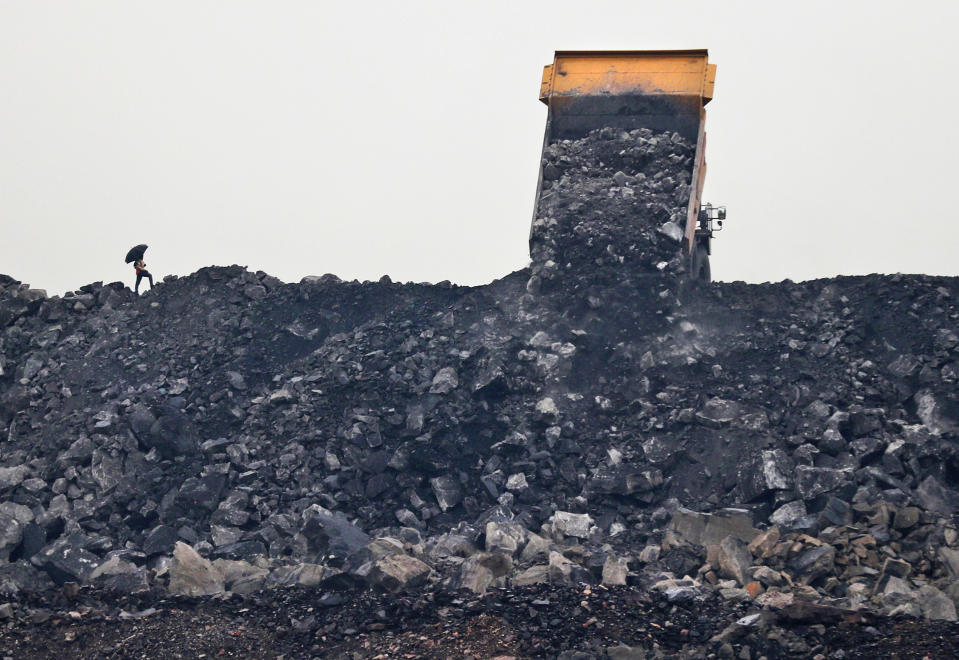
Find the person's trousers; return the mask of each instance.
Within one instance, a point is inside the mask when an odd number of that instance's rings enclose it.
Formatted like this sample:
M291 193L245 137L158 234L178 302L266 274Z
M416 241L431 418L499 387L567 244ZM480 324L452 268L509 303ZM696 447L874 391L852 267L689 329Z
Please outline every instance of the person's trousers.
M135 288L135 293L138 294L138 290L142 279L145 277L149 280L151 290L153 287L153 279L151 274L147 271L142 271L137 273Z

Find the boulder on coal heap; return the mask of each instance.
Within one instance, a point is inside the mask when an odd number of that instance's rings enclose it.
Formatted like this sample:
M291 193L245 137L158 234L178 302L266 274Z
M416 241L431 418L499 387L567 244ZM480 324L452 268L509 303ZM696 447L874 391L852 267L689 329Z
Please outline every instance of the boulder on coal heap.
M752 558L746 544L742 540L732 536L726 536L718 545L716 556L721 576L735 579L741 586L745 586L750 580L748 570L752 564Z
M634 495L644 500L642 495L650 493L663 484L664 480L662 472L657 468L641 469L637 467L623 464L608 466L602 466L595 469L588 482L588 488L591 492L603 494ZM658 498L653 497L644 499L650 503Z
M759 534L759 530L753 527L753 516L747 509L730 508L722 509L712 514L701 513L680 507L672 515L668 528L668 534L664 544L668 546L674 542L680 544L686 543L699 547L718 544L729 535L748 544Z
M796 490L803 499L808 501L822 494L836 490L849 481L851 475L847 471L838 469L801 465L796 468Z
M321 563L327 562L337 566L342 564L349 555L362 549L370 542L370 537L364 532L353 524L340 512L333 512L313 504L303 513L303 523L299 531L301 553L312 560Z
M494 581L507 575L513 568L513 561L510 555L496 552L494 553L477 553L461 563L457 571L449 580L449 586L453 589L467 589L478 594L484 593Z
M463 491L458 481L449 476L441 476L430 479L430 483L438 504L444 512L454 507L462 501L463 497Z
M627 559L610 554L606 558L602 568L602 576L601 581L603 585L624 585L627 583L628 565Z
M932 512L944 515L950 515L959 508L959 493L942 485L933 475L928 475L915 490L915 496L923 508Z
M491 521L486 523L485 534L486 552L501 552L511 555L515 555L523 548L529 535L528 531L521 525L517 523Z
M431 382L430 393L435 394L446 394L458 387L459 381L457 373L455 369L451 367L444 367L435 374Z
M150 530L143 542L142 548L147 555L162 554L167 554L171 553L178 538L177 532L170 526L161 524Z
M11 553L15 551L21 543L23 536L23 526L14 516L0 512L0 561L7 561Z
M374 562L368 576L369 582L393 593L420 586L426 583L432 571L429 565L413 557L403 554L394 554L382 558Z
M102 562L90 573L89 578L90 583L104 589L125 593L139 593L149 590L149 582L146 569L137 566L132 562L115 555Z
M829 574L833 571L836 554L835 548L830 545L823 545L805 550L790 561L789 567L795 578L799 579L804 584L809 584L821 577Z
M19 486L28 476L30 472L29 468L25 465L20 465L11 467L0 467L0 492Z
M182 542L177 542L174 549L172 562L169 567L169 579L168 590L172 595L200 596L224 592L224 582L222 574L207 560L201 556L190 546Z
M744 502L751 502L759 499L777 490L785 490L793 488L793 476L796 465L783 449L761 451L759 455L747 455L739 465L737 469L737 482Z
M47 546L31 558L31 563L47 573L56 583L61 585L67 582L75 582L81 584L87 582L91 573L100 563L100 558L87 550L91 543L89 537L78 533L61 538Z
M715 397L708 400L700 411L696 412L695 419L705 426L713 428L719 428L730 423L738 418L742 415L742 407L738 402Z
M195 515L196 511L210 512L216 509L219 503L222 492L226 482L226 477L221 474L215 473L197 478L191 477L183 482L176 494L174 500L177 506L181 507L190 515Z
M589 538L591 530L594 524L592 517L588 514L578 514L562 511L557 511L549 518L548 524L553 534L557 534L561 536L574 537L584 539Z
M127 419L132 431L145 450L155 449L162 457L171 459L179 456L193 456L199 449L199 435L191 419L184 413L170 405L158 406L154 412L142 405L137 405L131 411Z

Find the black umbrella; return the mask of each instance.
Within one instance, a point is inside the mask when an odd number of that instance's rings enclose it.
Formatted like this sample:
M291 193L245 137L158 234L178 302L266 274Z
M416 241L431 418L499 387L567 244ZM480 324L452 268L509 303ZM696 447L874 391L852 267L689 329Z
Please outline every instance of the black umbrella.
M148 247L146 244L140 244L130 249L127 254L125 258L125 263L130 263L137 260L142 260L145 252Z

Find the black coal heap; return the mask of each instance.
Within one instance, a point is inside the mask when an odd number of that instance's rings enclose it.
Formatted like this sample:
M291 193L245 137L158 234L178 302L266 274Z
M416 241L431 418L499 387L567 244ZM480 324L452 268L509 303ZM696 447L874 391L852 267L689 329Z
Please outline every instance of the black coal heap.
M330 275L291 284L235 266L205 268L186 278L170 278L139 298L120 283L91 285L52 299L3 275L0 284L0 592L10 595L74 581L130 591L161 585L176 593L248 592L278 584L448 589L595 582L643 585L678 603L718 591L724 598L777 609L799 601L954 619L959 590L959 545L955 517L959 500L959 279L914 275L845 277L799 283L682 285L681 228L685 218L692 147L676 135L600 130L581 140L548 146L528 268L482 287L342 281Z

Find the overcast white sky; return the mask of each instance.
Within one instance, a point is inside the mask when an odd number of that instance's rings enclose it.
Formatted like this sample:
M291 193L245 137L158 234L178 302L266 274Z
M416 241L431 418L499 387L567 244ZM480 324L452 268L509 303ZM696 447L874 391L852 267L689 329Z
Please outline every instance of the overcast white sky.
M527 264L527 245L546 110L537 99L541 71L557 49L707 48L719 68L714 101L708 106L707 199L729 206L729 221L713 248L714 278L757 282L885 271L959 275L959 219L954 200L959 168L958 2L701 2L689 0L414 2L51 0L0 0L0 271L57 294L92 281L134 280L123 256L133 243L149 243L146 261L155 276L188 274L205 265L239 263L291 281L331 271L344 278L484 283Z

